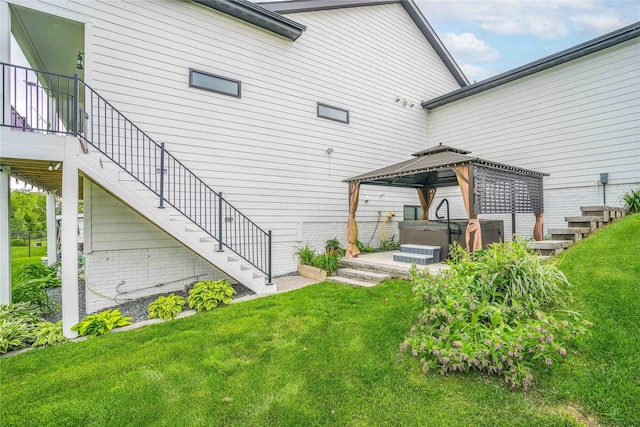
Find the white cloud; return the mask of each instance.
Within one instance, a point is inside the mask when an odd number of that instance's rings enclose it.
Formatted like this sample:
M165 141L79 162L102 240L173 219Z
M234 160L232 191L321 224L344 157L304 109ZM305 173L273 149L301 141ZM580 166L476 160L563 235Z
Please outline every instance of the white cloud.
M469 64L465 64L460 66L460 67L471 83L472 82L479 81L489 77L496 74L484 68Z
M590 32L605 33L611 32L623 27L632 23L631 20L624 20L620 17L616 16L598 14L596 15L580 15L570 16L569 19L576 27L581 28Z
M449 32L442 35L442 40L450 52L456 57L463 61L493 61L500 58L500 54L498 50L491 47L482 40L478 39L474 34L467 32L460 34Z
M543 16L537 15L525 14L518 16L509 15L504 17L499 15L479 17L479 24L480 28L491 33L502 35L532 35L543 38L557 38L562 37L568 34L568 30L560 18L549 16Z

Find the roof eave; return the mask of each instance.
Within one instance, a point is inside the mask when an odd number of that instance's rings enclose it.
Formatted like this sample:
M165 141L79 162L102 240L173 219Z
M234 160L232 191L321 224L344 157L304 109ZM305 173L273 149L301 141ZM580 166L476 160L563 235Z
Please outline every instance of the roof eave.
M192 0L195 2L249 23L294 41L306 30L306 26L289 19L274 12L251 2L247 0Z
M343 8L384 5L389 4L400 3L430 44L458 84L462 87L468 86L469 82L466 77L435 32L413 0L334 0L330 1L322 0L292 0L264 3L259 3L260 6L271 11L283 14L338 9Z
M488 90L565 63L599 51L616 45L640 36L640 21L616 31L538 60L490 78L430 100L421 103L423 109L431 110L438 107Z

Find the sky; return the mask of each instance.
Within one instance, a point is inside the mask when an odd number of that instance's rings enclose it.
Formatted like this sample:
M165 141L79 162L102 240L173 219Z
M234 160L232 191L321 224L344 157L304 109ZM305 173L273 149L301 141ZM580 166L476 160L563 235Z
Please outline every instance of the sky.
M579 1L559 0L414 0L467 77L472 82L482 80L563 50L640 21L640 0L583 0Z

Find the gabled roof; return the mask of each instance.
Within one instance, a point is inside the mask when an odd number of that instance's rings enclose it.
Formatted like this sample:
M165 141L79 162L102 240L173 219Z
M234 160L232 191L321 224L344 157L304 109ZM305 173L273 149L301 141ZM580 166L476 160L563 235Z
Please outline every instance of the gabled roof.
M548 174L481 159L473 156L467 156L470 152L441 144L414 154L414 158L379 169L344 180L344 182L359 182L365 184L371 184L415 188L430 186L441 187L458 185L455 174L452 170L453 167L471 164L476 164L517 174L541 177L548 176Z
M631 25L557 53L479 82L430 100L422 102L422 107L428 110L456 101L516 80L582 57L616 45L626 41L640 36L640 22Z
M247 0L193 0L193 1L262 28L295 41L306 29L305 26L262 7Z
M259 5L268 10L282 14L305 12L328 10L357 7L373 6L400 3L438 55L451 74L460 86L463 87L470 85L466 77L424 16L413 0L290 0L265 3L259 3Z

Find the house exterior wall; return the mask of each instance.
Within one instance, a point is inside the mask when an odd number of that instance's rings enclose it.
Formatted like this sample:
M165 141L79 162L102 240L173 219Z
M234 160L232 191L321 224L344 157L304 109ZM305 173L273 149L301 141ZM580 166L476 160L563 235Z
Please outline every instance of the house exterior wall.
M196 281L205 280L229 279L226 275L113 197L95 184L89 182L84 184L85 202L85 210L92 212L90 227L86 227L85 240L91 241L91 245L85 245L85 260L86 312L91 313L133 299L161 293L183 290Z
M427 147L427 114L418 105L425 95L435 97L460 87L401 5L394 4L290 14L286 16L307 26L307 30L295 43L191 1L119 2L97 1L77 2L56 0L39 3L50 13L67 9L84 18L90 28L85 47L85 81L157 142L164 142L170 152L263 229L274 231L273 262L275 275L296 270L292 252L306 240L322 238L298 233L300 223L326 223L330 231L323 240L334 237L333 228L346 222L348 214L348 186L341 180L406 158L412 153ZM404 203L417 204L415 191L387 191L363 187L361 196L372 200L359 206L358 221L375 223L379 211L401 213ZM189 87L189 68L242 81L242 96L238 98ZM317 102L350 110L349 124L317 118ZM132 243L131 235L146 232L131 229L110 239L123 239L123 249ZM109 215L96 205L92 215ZM407 99L413 107L396 102L396 98ZM346 230L336 236L346 243ZM147 241L151 247L158 242Z
M434 109L429 114L428 140L470 150L473 155L490 160L548 173L544 180L545 198L545 229L565 227L564 216L576 216L580 214L579 206L603 204L603 188L595 186L602 173L609 173L609 183L606 187L606 200L609 205L622 206L622 195L640 185L640 43L635 39L604 50ZM533 215L518 214L517 219L517 233L530 237L533 229ZM457 211L463 210L461 198L453 190L442 190L438 196L450 195ZM511 232L510 216L485 216L505 220L505 236Z

